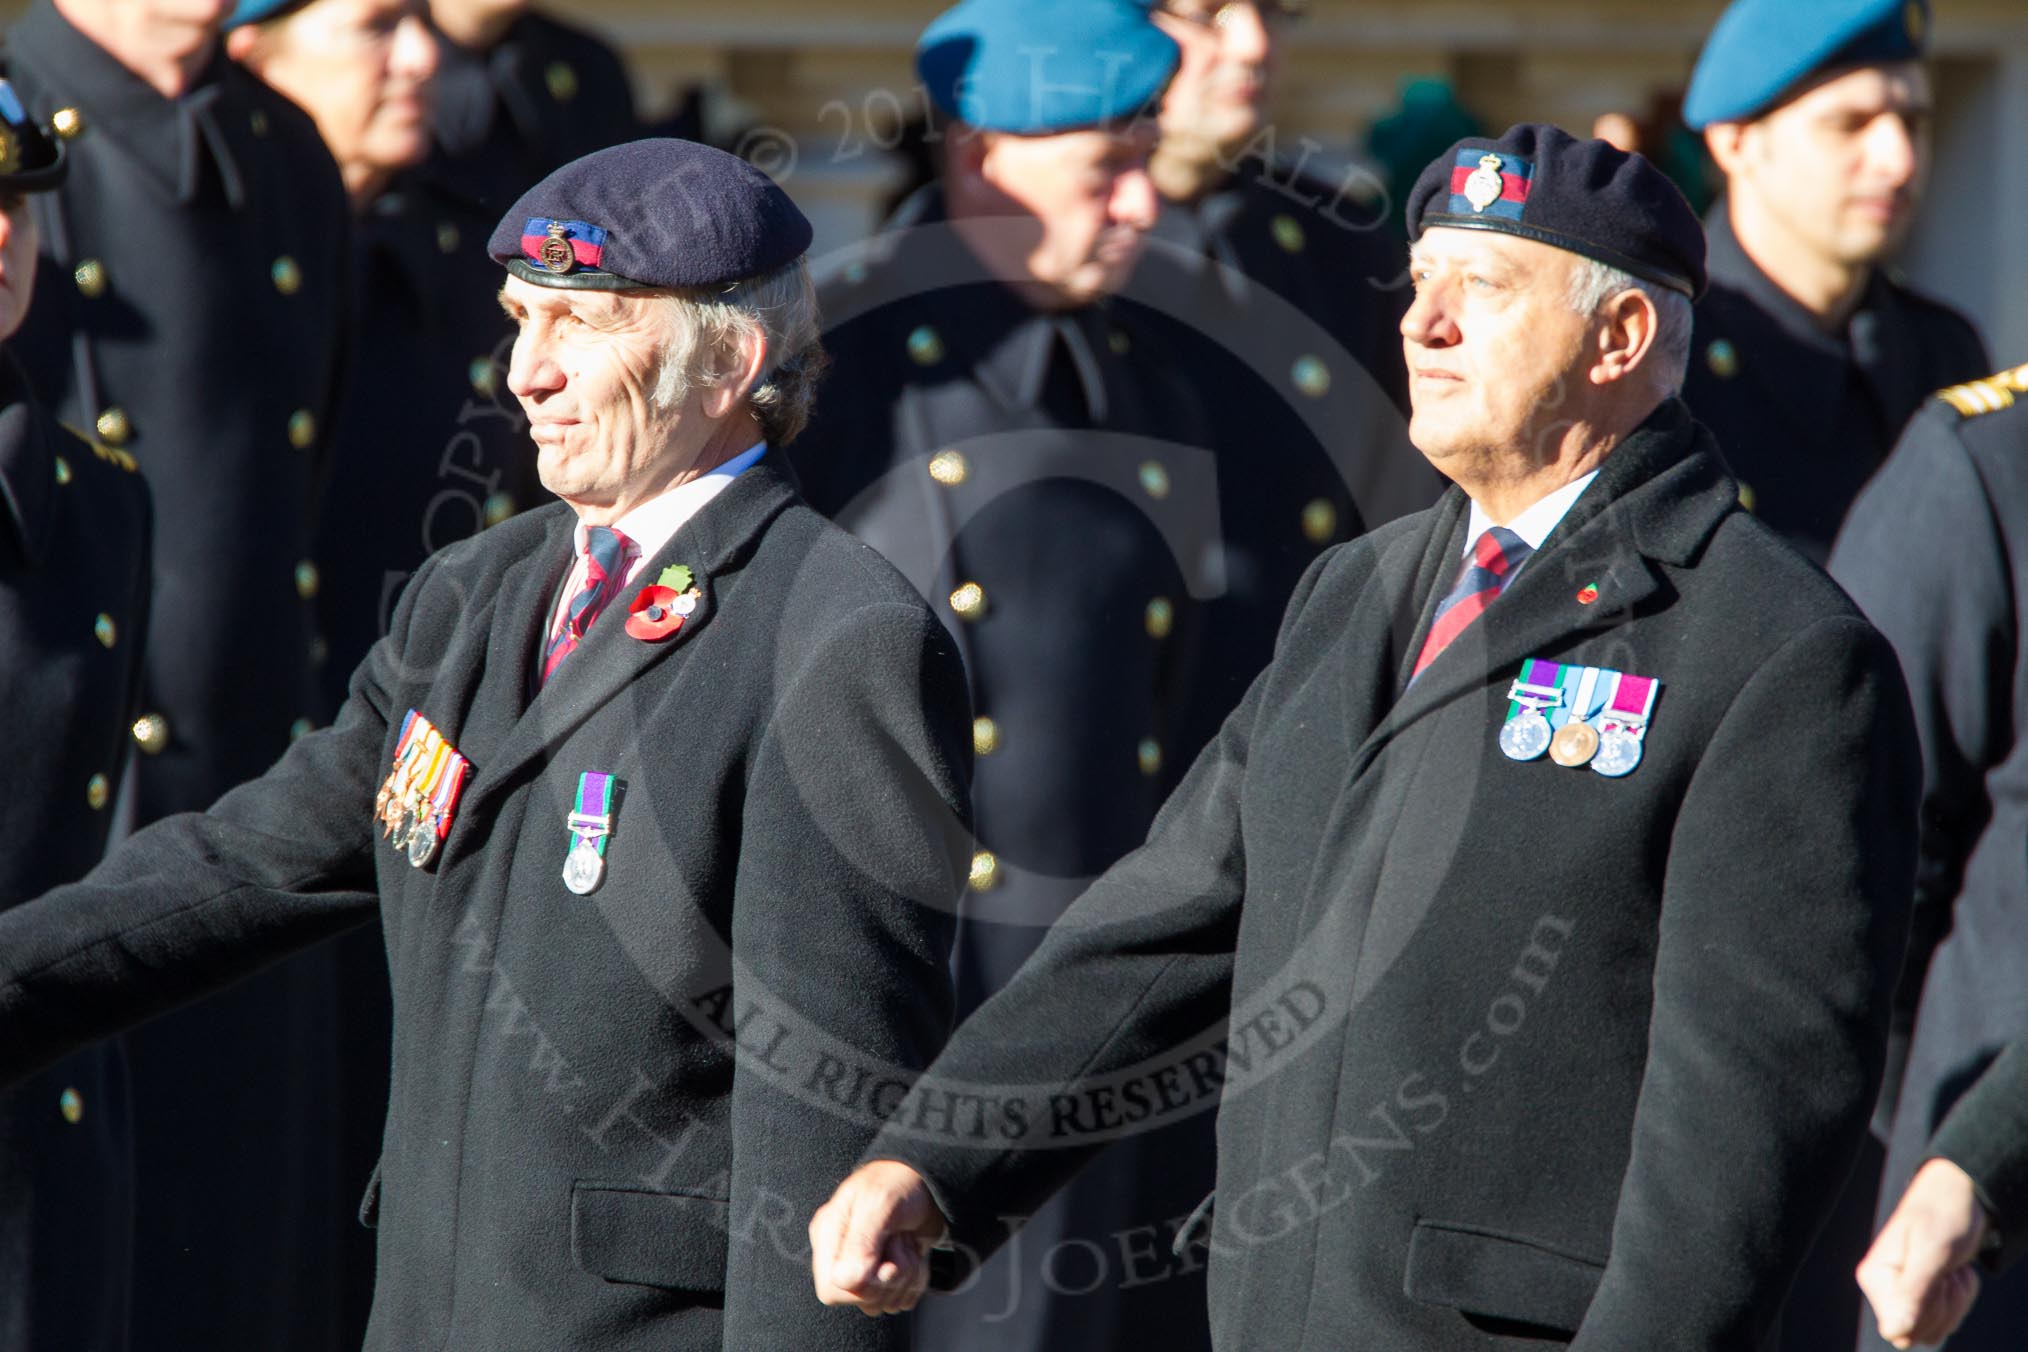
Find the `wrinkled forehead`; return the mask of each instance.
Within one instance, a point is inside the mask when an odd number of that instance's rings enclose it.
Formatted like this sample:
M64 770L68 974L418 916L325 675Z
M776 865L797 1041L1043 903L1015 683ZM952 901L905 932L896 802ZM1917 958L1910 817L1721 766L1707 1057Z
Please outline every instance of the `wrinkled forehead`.
M1449 225L1430 225L1409 251L1412 264L1418 267L1466 267L1497 268L1505 272L1528 275L1566 276L1579 257L1574 253L1539 241L1523 238L1501 231Z
M654 289L598 290L540 285L511 274L505 280L499 292L500 304L512 314L551 315L568 313L586 317L620 319L647 309L655 299L667 293Z

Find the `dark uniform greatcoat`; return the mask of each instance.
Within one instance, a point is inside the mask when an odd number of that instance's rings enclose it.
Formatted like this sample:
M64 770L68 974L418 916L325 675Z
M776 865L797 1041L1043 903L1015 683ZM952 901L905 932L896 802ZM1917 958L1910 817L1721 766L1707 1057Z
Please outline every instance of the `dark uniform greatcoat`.
M189 93L170 101L69 23L48 0L37 0L7 34L12 76L31 115L66 132L70 171L63 187L33 199L42 242L35 301L15 344L35 388L61 422L133 455L149 479L156 507L153 610L143 709L151 715L121 810L122 828L203 806L272 763L292 737L323 717L316 698L313 601L321 578L310 535L315 487L324 468L347 334L349 209L336 167L304 112L217 52ZM336 1150L336 972L320 953L135 1033L132 1049L137 1162L136 1320L158 1348L204 1352L233 1343L317 1352L332 1341L332 1244L348 1211ZM277 1274L269 1283L245 1280L256 1268Z
M1435 604L1459 575L1468 505L1462 491L1320 559L1293 601L1275 658L1136 851L1083 896L1013 985L973 1016L868 1154L914 1164L967 1245L991 1243L999 1215L1023 1213L1120 1126L1187 1110L1224 1082L1209 1259L1211 1324L1220 1349L1332 1352L1361 1347L1441 1352L1567 1344L1591 1352L1704 1352L1758 1347L1866 1129L1906 917L1918 772L1915 732L1890 648L1826 578L1742 510L1709 436L1672 400L1620 447L1498 601L1403 692ZM1640 765L1623 780L1500 753L1509 686L1527 657L1628 670L1663 682ZM1002 1095L986 1140L924 1130L920 1105L953 1081Z
M148 603L150 510L146 488L127 456L95 450L58 427L30 394L15 362L0 349L0 741L8 761L7 805L0 813L0 910L84 875L102 856L110 827L109 798L138 705ZM127 1352L133 1182L125 1055L116 1041L84 1049L0 1096L0 1347L15 1352L58 1345L84 1352Z
M2028 1035L2010 1045L1959 1102L1932 1143L1930 1153L1953 1161L1972 1178L2000 1238L1998 1249L1983 1256L1989 1268L2004 1273L2028 1254L2028 1163Z
M965 854L965 700L959 656L912 592L875 555L813 515L763 461L685 524L643 575L687 562L705 598L678 635L657 643L629 637L618 601L532 698L541 638L571 560L574 516L561 504L525 515L438 554L415 579L334 727L304 739L269 773L198 816L175 817L132 838L86 881L0 918L0 1076L14 1076L57 1050L199 993L381 910L395 995L394 1076L381 1165L361 1214L378 1228L380 1263L369 1347L377 1352L522 1348L699 1352L754 1348L903 1349L908 1330L818 1305L810 1287L804 1225L878 1125L876 1115L938 1049L950 1022L947 951ZM476 766L438 860L419 870L383 843L374 804L408 709L432 721ZM602 886L575 896L560 878L581 773L610 771L620 792Z
M1931 392L1991 371L1980 336L1960 314L1915 292L1877 268L1842 334L1829 334L1747 256L1732 229L1728 206L1722 199L1706 217L1710 287L1696 307L1694 347L1683 397L1699 420L1711 429L1749 507L1816 562L1826 559L1846 511Z
M1904 1191L1949 1109L2002 1047L2028 1029L2028 739L2021 735L2028 708L2028 419L2028 368L1947 392L1917 415L1889 462L1855 504L1832 558L1833 573L1894 645L1910 687L1924 749L1924 794L1912 950L1900 1003L1915 1008L1913 1036L1879 1195L1880 1224ZM2028 1312L2028 1286L2018 1276L1989 1285L1951 1349L2017 1349ZM1885 1349L1874 1324L1864 1321L1861 1346Z
M1200 392L1152 335L1102 306L1042 314L987 274L943 218L938 190L927 189L819 291L833 362L811 427L794 449L810 502L877 548L920 588L964 652L977 716L974 797L979 841L956 956L960 1016L1006 983L1079 890L1140 840L1186 759L1177 751L1192 712L1194 647L1218 538L1217 463L1204 444ZM1073 1351L1145 1340L1183 1351L1202 1338L1201 1269L1167 1259L1174 1228L1211 1175L1210 1140L1185 1130L1135 1144L1053 1204L964 1296L924 1313L924 1343L943 1352ZM1115 1257L1122 1242L1155 1256L1125 1272ZM1095 1272L1087 1244L1109 1255Z

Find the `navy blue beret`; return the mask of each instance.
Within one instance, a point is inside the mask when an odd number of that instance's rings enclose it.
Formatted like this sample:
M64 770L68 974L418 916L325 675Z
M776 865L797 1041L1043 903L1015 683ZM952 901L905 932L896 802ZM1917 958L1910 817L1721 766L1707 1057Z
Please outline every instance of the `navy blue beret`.
M1526 238L1591 258L1696 298L1706 283L1705 238L1698 217L1671 180L1642 155L1626 153L1601 140L1579 141L1554 126L1522 123L1495 140L1474 137L1462 140L1423 170L1406 203L1410 240L1438 226L1494 230Z
M67 162L62 143L37 124L28 113L10 80L0 76L0 192L29 193L49 190L60 186L66 174Z
M1683 115L1686 125L1698 131L1713 123L1748 120L1774 107L1790 90L1821 72L1837 68L1917 59L1925 53L1929 26L1929 0L1736 0L1719 19L1703 49L1685 97Z
M933 21L918 40L916 67L931 100L944 115L975 127L1019 134L1049 134L1096 127L1137 117L1155 107L1181 59L1177 43L1153 24L1145 7L1134 0L965 0Z
M563 166L534 186L511 207L489 238L488 253L518 278L545 286L610 290L656 287L706 289L727 286L780 269L807 252L813 227L787 194L762 171L732 154L686 140L659 137L630 142L590 154Z

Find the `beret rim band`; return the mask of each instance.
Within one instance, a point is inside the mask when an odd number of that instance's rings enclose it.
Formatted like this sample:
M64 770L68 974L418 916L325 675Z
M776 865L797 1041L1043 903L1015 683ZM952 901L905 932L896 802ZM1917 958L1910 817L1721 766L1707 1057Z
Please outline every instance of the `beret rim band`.
M533 265L518 257L505 260L504 265L510 274L532 284L560 289L592 290L614 292L638 291L659 289L653 284L640 282L608 272L588 270L558 273Z
M50 135L47 139L54 150L55 158L47 164L0 175L0 189L25 194L44 192L61 187L66 180L69 164L69 154L62 140Z
M1689 278L1631 257L1617 250L1566 233L1497 218L1462 217L1440 212L1426 212L1420 222L1416 238L1436 226L1493 231L1514 235L1593 259L1679 293L1694 301L1697 297L1696 288Z

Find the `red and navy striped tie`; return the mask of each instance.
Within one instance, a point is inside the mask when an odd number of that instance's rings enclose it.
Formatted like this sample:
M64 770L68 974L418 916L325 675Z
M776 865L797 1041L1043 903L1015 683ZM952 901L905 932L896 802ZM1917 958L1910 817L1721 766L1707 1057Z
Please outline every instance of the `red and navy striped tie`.
M1443 598L1412 672L1411 682L1500 595L1533 548L1508 528L1494 526L1483 533L1474 543L1473 550L1452 590Z
M625 535L610 527L587 527L585 557L587 568L584 586L571 600L565 620L546 647L542 678L545 683L557 666L577 645L593 622L622 585L625 575L625 558L631 542Z

